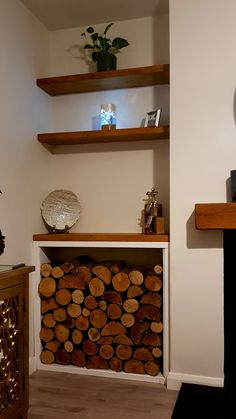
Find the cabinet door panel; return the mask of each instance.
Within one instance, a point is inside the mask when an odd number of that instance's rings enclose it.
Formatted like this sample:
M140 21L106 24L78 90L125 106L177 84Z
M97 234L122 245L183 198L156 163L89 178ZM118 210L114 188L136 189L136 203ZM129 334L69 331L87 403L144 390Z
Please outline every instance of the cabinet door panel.
M20 405L22 406L24 402L23 392L24 370L23 359L24 361L24 315L23 311L24 297L24 285L19 285L0 290L0 419L13 416L14 417Z

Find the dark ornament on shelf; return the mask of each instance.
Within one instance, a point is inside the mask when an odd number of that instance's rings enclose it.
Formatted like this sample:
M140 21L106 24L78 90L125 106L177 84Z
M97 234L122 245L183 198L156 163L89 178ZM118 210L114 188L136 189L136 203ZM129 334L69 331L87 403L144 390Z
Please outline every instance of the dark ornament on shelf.
M5 241L4 243L5 236L3 236L1 230L0 231L0 255L4 252L5 246Z

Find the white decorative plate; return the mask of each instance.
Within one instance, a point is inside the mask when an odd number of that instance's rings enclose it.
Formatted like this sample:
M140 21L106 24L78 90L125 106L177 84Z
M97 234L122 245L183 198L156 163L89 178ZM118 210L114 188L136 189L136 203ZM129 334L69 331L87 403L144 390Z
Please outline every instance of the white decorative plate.
M68 231L78 220L80 215L80 204L76 195L72 192L68 190L55 190L46 197L41 206L41 213L44 220L47 225L51 231L56 232Z

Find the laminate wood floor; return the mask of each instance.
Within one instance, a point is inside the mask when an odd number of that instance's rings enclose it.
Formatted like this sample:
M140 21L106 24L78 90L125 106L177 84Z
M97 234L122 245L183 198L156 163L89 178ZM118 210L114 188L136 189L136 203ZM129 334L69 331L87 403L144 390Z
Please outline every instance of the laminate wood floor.
M178 392L176 391L168 390L162 385L150 383L138 383L133 381L78 375L65 373L42 371L37 371L30 376L30 406L28 415L28 419L139 419L170 419L173 411Z

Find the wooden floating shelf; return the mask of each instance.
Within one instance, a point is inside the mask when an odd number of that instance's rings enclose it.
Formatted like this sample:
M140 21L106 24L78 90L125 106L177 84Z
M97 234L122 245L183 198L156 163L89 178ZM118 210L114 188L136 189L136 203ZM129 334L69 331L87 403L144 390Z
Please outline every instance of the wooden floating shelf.
M120 142L139 141L156 140L169 139L169 126L160 126L158 127L128 128L129 129L114 129L109 131L103 130L86 131L70 132L48 133L38 134L38 140L41 144L45 144L53 146L59 145L94 144L107 143Z
M90 73L53 77L36 79L37 86L39 87L47 93L52 96L67 94L99 91L149 86L165 84L169 84L169 64L162 64L151 66L125 69Z
M168 234L153 234L129 233L73 233L63 234L57 233L59 234L33 234L33 241L91 241L124 242L168 242L169 238Z
M196 228L203 230L213 229L217 230L232 229L236 229L236 203L207 203L203 204L195 204L195 218Z

